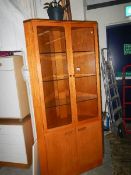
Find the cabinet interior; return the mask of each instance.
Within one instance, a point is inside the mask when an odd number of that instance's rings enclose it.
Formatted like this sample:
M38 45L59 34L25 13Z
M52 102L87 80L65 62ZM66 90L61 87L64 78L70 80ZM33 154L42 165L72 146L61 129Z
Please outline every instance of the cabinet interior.
M71 38L73 58L74 74L73 72L72 76L68 69L68 65L70 61L70 58L67 58L67 54L68 50L66 48L67 44L65 38L65 31L64 27L54 26L50 27L46 26L39 26L37 28L38 42L40 58L42 76L44 96L45 105L46 113L47 127L48 129L72 123L71 108L70 86L69 82L70 77L74 78L76 93L77 120L79 121L91 119L97 117L98 110L97 99L97 92L96 69L95 51L94 34L94 29L91 27L71 27Z

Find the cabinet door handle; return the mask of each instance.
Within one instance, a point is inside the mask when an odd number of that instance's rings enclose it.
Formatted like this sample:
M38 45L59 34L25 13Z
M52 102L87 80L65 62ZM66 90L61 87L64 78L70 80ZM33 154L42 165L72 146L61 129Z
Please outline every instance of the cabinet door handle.
M72 130L70 131L65 132L65 135L69 135L72 134L73 131Z
M75 75L68 75L71 77L75 77Z
M78 131L81 131L86 130L87 127L81 127L83 128L79 128Z

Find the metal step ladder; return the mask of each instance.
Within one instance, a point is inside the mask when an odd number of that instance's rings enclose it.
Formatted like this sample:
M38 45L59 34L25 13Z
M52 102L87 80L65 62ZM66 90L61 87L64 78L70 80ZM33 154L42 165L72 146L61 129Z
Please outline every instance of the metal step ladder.
M105 110L108 110L110 122L110 129L115 135L122 134L123 134L122 127L122 108L119 94L118 90L117 83L115 76L115 74L111 58L108 58L108 52L107 48L103 48L102 50L101 48L101 57L102 55L101 68L102 74L104 86L106 97L106 103Z

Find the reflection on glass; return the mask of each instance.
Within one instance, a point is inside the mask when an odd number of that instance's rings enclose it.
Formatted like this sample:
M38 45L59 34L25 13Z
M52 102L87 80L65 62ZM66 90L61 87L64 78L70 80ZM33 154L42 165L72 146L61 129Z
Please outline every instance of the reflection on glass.
M46 114L47 127L48 129L57 127L69 124L72 122L71 111L70 100L69 81L69 77L67 67L66 45L65 40L65 32L63 27L38 27L38 37L39 47L40 57L42 76L44 95L45 106Z
M47 123L48 129L61 126L69 124L72 122L71 119L71 114L70 105L62 105L64 106L59 106L50 108L46 108Z
M76 93L77 107L78 121L80 121L94 118L96 117L98 112L97 107L97 89L96 70L96 61L94 37L94 32L93 28L79 28L73 27L72 30L72 39L73 57L74 67L75 81Z
M94 75L96 74L95 63L95 56L94 52L89 53L87 52L75 52L73 56L74 60L73 59L74 63L74 67L75 77L80 76L85 76Z
M80 51L78 52L83 51L91 51L93 52L95 47L94 44L94 32L93 28L79 28L73 27L72 30L72 42L73 40L72 45L74 53L76 50L76 52Z
M97 99L91 99L93 100L89 100L80 102L77 103L78 117L78 121L80 121L90 119L96 118L98 112L97 105Z
M60 80L58 81L51 81L45 82L43 83L44 93L46 95L44 95L46 107L51 107L63 105L71 103L70 102L70 98L69 87L68 80Z

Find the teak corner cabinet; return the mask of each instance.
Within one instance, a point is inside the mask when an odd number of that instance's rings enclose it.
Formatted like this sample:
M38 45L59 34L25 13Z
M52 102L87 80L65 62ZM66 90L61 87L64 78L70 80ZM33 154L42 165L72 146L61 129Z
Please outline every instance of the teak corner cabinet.
M77 175L101 164L103 156L102 141L101 103L100 86L99 63L98 37L97 32L97 23L92 21L56 21L37 19L24 21L29 69L33 100L37 132L38 139L39 155L41 170L41 175Z

